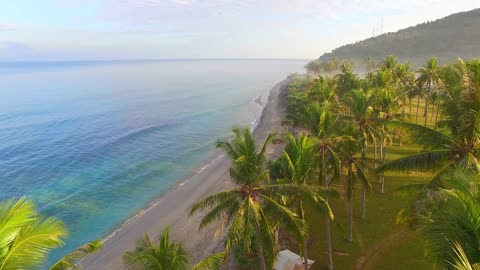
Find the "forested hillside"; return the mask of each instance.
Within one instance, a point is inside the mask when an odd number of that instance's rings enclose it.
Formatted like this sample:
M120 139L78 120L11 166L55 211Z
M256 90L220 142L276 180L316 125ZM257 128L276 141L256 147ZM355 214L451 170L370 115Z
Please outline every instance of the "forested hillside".
M364 59L369 57L375 60L382 59L388 55L396 55L399 59L416 63L418 59L426 59L432 56L436 56L440 62L450 62L458 58L475 58L480 56L480 8L466 12L458 13L430 22L423 23L415 26L400 30L394 33L388 33L334 49L332 52L323 54L320 58L321 61L327 61L334 58L341 59Z

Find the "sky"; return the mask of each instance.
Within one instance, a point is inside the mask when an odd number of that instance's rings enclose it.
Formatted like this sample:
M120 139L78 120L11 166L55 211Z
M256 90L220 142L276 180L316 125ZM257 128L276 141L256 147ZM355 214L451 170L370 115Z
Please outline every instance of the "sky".
M480 7L479 0L305 0L0 0L0 61L75 60L152 59L179 58L276 58L313 59L339 46L371 37L375 28L378 33L383 19L383 32L390 32L420 23L437 19L456 12L465 11Z

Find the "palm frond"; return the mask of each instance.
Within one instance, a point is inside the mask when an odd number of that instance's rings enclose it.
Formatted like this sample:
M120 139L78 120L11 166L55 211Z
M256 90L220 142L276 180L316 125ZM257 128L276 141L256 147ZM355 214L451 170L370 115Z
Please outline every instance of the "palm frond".
M191 269L193 270L219 270L222 266L229 252L223 251L214 254L204 259L197 264Z
M388 126L407 131L408 137L411 141L422 146L432 148L443 148L447 145L451 147L459 147L454 140L445 134L437 130L431 128L416 124L412 123L397 121L388 121Z
M50 250L64 245L63 239L69 234L63 222L55 218L51 217L43 218L39 217L23 226L16 236L14 240L6 253L0 266L0 269L29 269L43 264Z
M82 259L89 255L97 252L103 245L103 240L96 240L85 244L75 250L58 261L49 269L52 270L73 270L80 269L76 264Z
M194 204L189 214L189 216L191 216L195 213L200 210L211 208L216 206L221 203L225 201L231 201L239 197L237 196L241 195L241 191L238 187L234 189L218 193L210 196Z
M453 149L443 149L439 150L433 150L411 155L394 160L381 165L374 172L377 173L388 171L398 171L403 172L411 170L437 170L441 164L441 162L447 161L453 157L455 153Z

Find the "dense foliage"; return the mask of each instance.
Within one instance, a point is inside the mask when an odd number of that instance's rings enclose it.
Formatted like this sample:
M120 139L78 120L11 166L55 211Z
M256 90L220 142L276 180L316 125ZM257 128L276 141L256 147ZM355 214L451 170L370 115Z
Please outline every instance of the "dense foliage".
M416 194L417 199L399 214L399 222L408 222L413 230L420 231L426 241L425 252L441 269L474 269L479 261L478 230L480 219L478 208L478 189L480 166L480 60L460 61L449 65L439 65L436 58L431 58L415 73L408 64L398 63L396 57L387 56L378 70L370 71L362 78L355 74L349 66L341 66L337 75L330 77L295 76L289 86L287 120L295 126L297 131L306 131L322 145L317 154L330 164L319 169L319 177L330 180L341 179L346 190L350 220L347 240L353 241L352 216L353 206L351 198L356 186L355 179L359 179L363 186L362 203L365 207L366 191L372 187L369 176L377 175L379 179L378 190L383 193L388 180L384 172L433 171L435 176L425 184L405 185L398 191ZM393 142L401 144L406 141L424 148L420 152L386 162L387 148ZM373 160L367 159L367 151L372 151ZM335 169L339 162L342 166L338 173ZM363 208L362 218L367 217ZM371 143L374 148L367 148Z
M327 62L332 59L354 59L362 61L369 57L375 60L380 60L388 55L395 54L399 59L412 62L416 64L418 59L425 59L435 54L442 62L447 62L454 61L457 57L468 58L476 57L480 49L479 45L480 37L480 9L476 9L471 11L454 14L434 21L424 23L398 31L394 33L388 33L334 49L332 52L323 54L319 59L323 62Z

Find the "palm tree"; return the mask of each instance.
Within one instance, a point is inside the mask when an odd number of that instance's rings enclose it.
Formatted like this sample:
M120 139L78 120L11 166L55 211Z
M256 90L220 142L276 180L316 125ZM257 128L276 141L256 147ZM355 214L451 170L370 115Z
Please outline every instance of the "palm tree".
M425 119L424 126L428 125L427 124L428 114L428 109L429 97L431 93L435 91L439 81L439 76L437 60L434 56L428 60L426 64L423 68L419 70L419 76L417 80L424 90L425 96L425 106L424 115Z
M211 209L203 218L200 225L200 229L218 219L223 219L231 225L226 239L225 250L227 254L233 246L243 244L244 251L250 251L252 246L252 239L256 240L256 253L259 259L260 268L266 270L268 265L272 265L275 253L274 228L283 228L293 233L298 239L302 239L305 234L305 225L291 210L274 200L281 195L289 196L300 193L306 196L316 199L318 203L323 203L316 194L295 184L267 184L269 176L265 166L266 161L265 154L267 146L271 142L275 135L271 134L266 138L261 149L257 152L254 140L248 128L243 129L233 128L235 136L232 142L223 139L217 140L217 147L223 149L232 160L232 166L230 170L231 181L238 187L212 195L200 201L193 206L190 215L202 209ZM265 254L272 255L272 261L266 261ZM327 203L323 206L329 209Z
M375 148L377 144L376 142L378 137L380 137L381 129L377 125L372 116L373 112L373 98L370 94L360 90L353 90L346 95L345 104L349 107L353 117L347 120L353 120L357 126L359 135L357 136L361 138L361 160L362 168L365 169L366 153L366 148L369 141L374 141ZM365 185L363 185L362 196L362 218L366 219L366 194L367 190ZM376 156L375 159L375 164L376 162ZM376 154L376 149L374 153Z
M158 245L155 244L147 234L145 234L143 239L137 243L136 249L125 253L123 259L126 269L131 270L186 270L190 269L190 263L187 255L181 243L180 242L170 241L170 232L169 227L166 227L160 237ZM213 255L203 260L192 268L192 270L216 270L221 267L225 254L221 252Z
M448 183L449 188L438 190L435 195L424 199L423 206L425 210L421 213L417 213L417 223L416 228L426 240L426 254L433 259L433 261L443 269L458 269L454 265L458 263L458 259L459 251L461 251L469 263L480 263L480 179L479 175L470 171L460 170L455 170L443 176L443 180Z
M340 175L340 160L336 151L335 146L340 142L345 139L343 136L337 134L336 130L338 126L338 118L335 113L337 108L336 103L331 100L335 99L333 93L329 99L324 101L322 104L315 102L307 107L307 113L309 121L309 129L315 134L318 139L318 154L319 180L319 186L323 185L324 189L329 189L332 182L339 179ZM325 222L327 244L328 264L328 269L333 270L333 257L331 233L331 227L330 218L326 217Z
M453 89L447 88L446 92L452 95L444 101L444 111L445 119L442 123L448 130L441 131L411 123L392 121L389 125L399 128L405 129L408 133L412 141L424 147L425 151L391 161L377 168L377 173L387 171L432 170L436 171L442 174L455 167L467 169L475 171L480 171L480 131L478 121L480 118L480 61L477 60L466 63L462 61L455 67L458 73L457 82L452 85ZM441 184L437 175L427 186L437 186Z
M63 222L53 217L44 217L37 213L34 203L23 198L16 200L10 199L0 203L0 269L4 270L13 269L32 269L39 268L44 264L49 252L53 249L63 246L63 239L67 237L68 232ZM102 246L102 241L97 240L90 243L86 244L63 258L52 266L50 270L71 269L80 269L74 264L89 254L96 252Z
M395 56L394 55L390 55L386 57L383 64L382 69L387 71L391 74L393 75L397 66L397 60Z
M399 96L402 102L402 118L406 117L405 116L405 112L407 100L408 98L410 102L410 113L411 111L411 96L412 86L414 85L415 75L411 69L409 64L398 64L394 72L394 77L396 80L396 84L398 85L398 89L397 89L400 94Z
M362 183L365 189L371 189L371 185L363 169L361 158L358 158L358 154L361 152L362 146L361 141L354 138L358 133L353 126L347 126L344 131L344 135L350 135L350 139L344 140L340 143L340 150L339 150L343 166L347 168L347 199L349 203L349 234L347 238L348 242L353 242L353 193L356 180L359 179Z
M354 89L358 89L360 86L360 80L357 74L355 74L351 68L347 64L346 66L345 64L341 66L341 73L337 74L335 77L336 81L337 79L337 84L338 94L340 98L343 98L346 93Z
M378 132L380 139L380 163L384 164L386 160L386 156L387 144L390 138L388 135L388 131L384 124L386 120L387 122L393 118L393 112L397 110L398 104L397 100L398 96L396 92L387 82L383 81L380 88L376 88L374 94L375 97L374 102L377 112L379 119L378 127ZM381 193L384 193L385 184L385 180L383 172L380 172L379 177L379 182L381 185L380 189Z
M288 183L296 184L301 186L305 189L310 189L315 193L319 193L323 191L311 185L311 181L315 174L316 163L317 159L316 155L317 147L315 141L311 138L303 134L299 134L297 138L290 134L287 134L287 145L286 145L282 156L278 160L282 169L282 175ZM290 203L295 210L296 208L296 213L299 218L305 221L305 205L315 206L316 200L312 201L310 197L306 197L298 193L288 198ZM305 270L308 270L308 254L307 241L308 235L305 235L302 240L304 262ZM332 217L330 209L322 206L329 206L324 199L320 197L323 203L319 205L318 209L322 212L326 211L329 215L327 217Z

